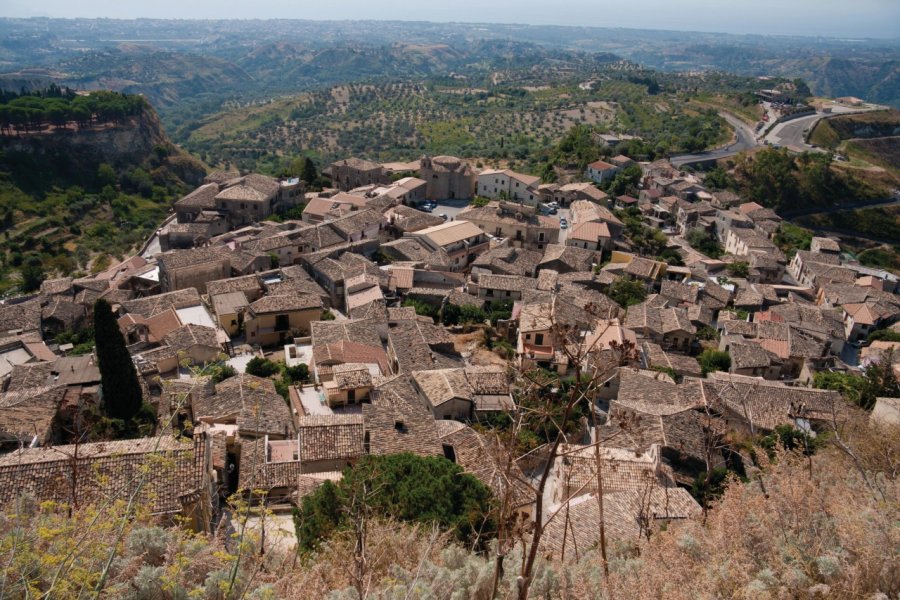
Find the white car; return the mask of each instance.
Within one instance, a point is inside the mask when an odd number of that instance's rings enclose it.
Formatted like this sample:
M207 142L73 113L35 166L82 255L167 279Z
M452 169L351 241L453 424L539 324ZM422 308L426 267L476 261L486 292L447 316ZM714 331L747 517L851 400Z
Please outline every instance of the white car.
M567 219L565 218L561 218L560 221L560 228L563 229L567 229L568 225Z

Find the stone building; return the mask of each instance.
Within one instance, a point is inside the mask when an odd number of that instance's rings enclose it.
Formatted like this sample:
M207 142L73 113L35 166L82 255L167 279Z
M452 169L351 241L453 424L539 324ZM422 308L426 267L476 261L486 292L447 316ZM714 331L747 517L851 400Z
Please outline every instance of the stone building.
M336 188L342 191L348 191L359 187L376 184L389 184L391 180L387 171L382 165L366 160L352 157L330 164L330 171L332 182Z
M427 156L420 160L420 177L427 182L426 198L433 200L460 199L469 199L474 196L476 185L476 174L468 163L462 161L458 158L449 156L437 156L432 158Z

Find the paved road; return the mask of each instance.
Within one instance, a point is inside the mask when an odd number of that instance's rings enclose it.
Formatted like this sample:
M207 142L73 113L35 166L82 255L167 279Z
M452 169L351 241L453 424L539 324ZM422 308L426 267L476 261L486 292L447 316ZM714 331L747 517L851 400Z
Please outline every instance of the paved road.
M820 148L806 144L806 137L818 121L829 116L855 114L878 110L882 107L875 106L864 108L854 108L832 104L830 113L820 112L775 125L765 136L765 141L773 145L779 145L798 152L823 152Z
M818 121L828 115L817 112L805 117L801 117L796 119L775 125L770 132L766 134L765 140L775 146L781 146L797 152L822 152L822 150L806 143L806 135Z
M736 140L732 143L722 148L711 151L673 157L670 161L674 166L679 168L687 164L717 160L729 157L760 145L752 128L741 120L725 112L720 112L719 115L725 119L735 130Z

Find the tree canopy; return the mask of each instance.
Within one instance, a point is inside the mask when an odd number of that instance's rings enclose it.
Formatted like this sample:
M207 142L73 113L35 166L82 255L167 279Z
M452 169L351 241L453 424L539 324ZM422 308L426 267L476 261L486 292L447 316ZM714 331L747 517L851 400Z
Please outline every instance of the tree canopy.
M716 371L728 371L731 366L731 358L728 352L707 348L699 355L698 359L703 375Z
M135 419L140 413L143 402L143 395L134 364L128 351L123 337L109 303L103 299L98 299L94 306L95 341L101 379L101 385L105 410L109 418L121 420L127 423Z
M309 552L336 530L350 527L354 519L372 516L419 523L434 523L452 532L457 539L467 545L492 539L496 527L490 516L491 493L489 489L472 475L463 472L461 467L442 457L424 457L405 453L385 456L366 455L354 466L346 469L341 480L337 484L326 483L304 499L294 518L300 548Z
M639 281L629 277L620 277L611 285L609 297L621 306L626 307L643 302L646 297L647 293L645 285Z

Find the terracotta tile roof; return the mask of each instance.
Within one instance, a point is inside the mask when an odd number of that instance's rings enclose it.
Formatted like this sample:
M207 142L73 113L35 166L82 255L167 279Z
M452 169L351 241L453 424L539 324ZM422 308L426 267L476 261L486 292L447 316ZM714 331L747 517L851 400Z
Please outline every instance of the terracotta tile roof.
M557 244L548 244L545 249L544 255L537 268L548 268L557 270L560 274L570 272L582 272L589 271L593 264L596 254L594 251Z
M8 303L0 305L0 332L14 331L18 330L27 331L39 331L41 327L41 305L39 300L31 300L29 301L13 304Z
M185 289L122 302L122 309L127 313L133 313L148 318L158 314L171 308L178 309L201 305L200 295L194 287Z
M40 293L43 295L70 294L73 290L73 278L69 277L62 277L64 278L48 279L41 283L40 288Z
M570 205L570 209L573 223L577 224L581 224L589 222L602 222L611 223L619 227L624 227L623 223L612 211L598 203L587 200L575 200Z
M377 223L380 224L384 219L383 215L373 210L362 210L353 212L345 216L336 219L330 222L331 227L342 233L345 238L349 238L351 234L358 233Z
M771 352L762 345L753 343L731 343L728 351L731 357L732 369L743 369L766 368L775 364L781 364L781 361L777 353Z
M697 304L701 290L700 286L687 284L668 280L664 280L661 285L660 296L674 300L679 303Z
M444 222L444 219L436 215L427 213L408 206L400 205L391 209L392 214L391 222L397 229L403 232L413 232L439 225Z
M258 315L282 313L312 309L322 308L322 300L320 297L308 294L298 294L294 295L267 295L250 304L250 312L254 315Z
M829 418L833 408L840 415L846 413L846 406L838 392L797 387L789 387L784 384L717 372L710 374L709 383L714 386L725 407L741 420L752 422L759 429L772 430L779 425L794 425L794 418L799 417L816 419Z
M300 460L296 460L272 462L268 460L270 448L265 437L250 438L241 436L240 440L241 458L238 488L245 490L261 489L268 490L275 488L294 488L302 476L303 464ZM289 440L268 440L269 443L290 443L297 444L297 438L293 437Z
M514 509L534 503L534 490L516 462L505 454L506 450L487 437L480 434L466 425L453 421L438 421L436 424L442 444L452 446L456 463L467 472L472 474L492 491L496 499L504 499L509 493L509 501Z
M647 485L646 489L605 494L603 518L608 543L634 544L640 540L645 530L646 515L654 522L690 518L699 518L703 510L685 489L676 487L660 487ZM599 504L595 495L584 495L569 503L547 524L541 546L544 553L560 558L565 554L566 560L577 560L599 544L599 527L600 517Z
M568 234L568 239L586 241L596 243L600 241L613 238L612 234L607 223L586 222L575 225Z
M484 232L474 224L468 221L456 220L418 231L415 235L426 237L433 242L436 246L443 247L478 236L483 236Z
M466 378L464 369L441 369L437 370L415 371L412 375L417 387L432 406L436 407L455 399L461 399L474 403L474 391Z
M338 389L342 390L357 389L372 386L372 377L366 365L361 363L345 363L336 365L332 368L333 380Z
M331 164L331 168L338 167L348 167L362 171L370 171L383 169L381 165L377 163L368 160L355 157L351 157L349 158L337 161Z
M212 210L216 208L215 200L216 196L219 192L219 185L216 183L209 183L199 187L182 198L175 202L175 209Z
M363 414L366 430L369 434L369 452L374 455L380 455L410 452L420 455L443 455L436 425L431 413L420 400L409 376L402 375L383 381L372 391L370 404L363 404Z
M479 288L503 291L521 291L524 289L532 289L536 287L537 282L535 278L512 275L483 274L479 276L478 282Z
M390 375L389 361L387 355L381 347L380 344L376 347L347 340L341 340L333 343L314 346L313 351L313 362L316 368L341 364L353 363L360 364L378 364L383 375Z
M395 290L397 289L406 290L413 287L414 275L414 269L402 267L391 267L389 270L389 289Z
M681 385L661 380L634 369L623 368L619 370L620 384L619 393L614 402L619 405L653 415L663 416L676 413L701 406L710 399L705 386L701 384Z
M472 267L485 268L498 275L517 275L530 277L534 276L538 264L544 256L542 252L518 248L499 247L490 250L482 254L472 263Z
M193 442L178 440L168 435L156 438L143 438L128 440L79 444L77 448L78 458L74 459L76 446L72 445L18 450L0 457L0 504L7 504L23 493L31 493L39 502L46 501L69 503L73 502L72 477L76 478L74 495L80 505L117 499L124 501L142 484L138 498L139 504L149 507L152 513L171 513L181 511L183 499L204 489L206 463L205 442L201 436Z
M349 320L345 321L312 321L311 326L311 339L314 349L323 345L347 341L361 344L375 348L381 348L381 339L376 329L376 323L370 320Z
M645 453L637 453L630 450L611 447L600 447L600 455L604 494L629 490L639 490L649 485L665 485L670 483L661 461L658 448L652 448ZM572 444L562 444L559 449L559 454L554 465L554 473L556 490L553 497L556 502L562 502L570 497L597 493L597 483L596 449L592 446L584 446Z
M596 160L598 161L593 162L588 165L589 168L599 171L605 171L618 168L617 166L601 160Z
M690 318L686 310L681 308L669 308L659 305L661 298L655 295L650 297L642 303L629 307L626 315L625 326L639 332L644 330L661 335L678 331L684 331L691 334L696 333L696 327L691 323Z
M241 373L215 385L215 394L201 396L194 401L192 408L194 420L215 423L235 423L243 434L269 434L279 436L290 435L293 431L293 422L291 413L285 401L275 390L274 383L270 380Z
M665 352L660 345L650 342L644 342L641 347L648 367L661 367L670 368L680 375L694 376L699 377L702 373L701 367L695 358L681 354Z
M250 303L245 292L241 291L234 291L215 294L210 294L210 297L214 312L221 318L222 315L233 314L237 313L240 309L249 307Z
M279 182L275 179L270 177L258 174L250 174L241 178L232 180L225 183L226 188L216 195L216 199L232 200L257 202L269 200L277 194L280 188Z
M66 392L66 385L55 385L20 389L0 394L0 442L20 441L27 446L35 439L41 446L50 441L53 435L54 423Z
M665 264L661 262L637 256L634 256L630 262L625 266L623 272L636 277L647 279L655 279L659 277Z
M190 323L182 326L165 336L164 341L168 346L177 351L185 351L195 346L204 346L210 348L220 349L220 345L218 339L216 329L200 325Z
M355 414L303 416L299 418L298 429L298 435L300 446L300 462L313 462L323 460L349 460L357 458L365 454L364 441L364 425L362 415Z
M429 369L453 368L462 366L461 357L443 354L434 347L447 347L452 346L452 340L445 329L432 323L417 320L415 321L402 321L391 326L388 343L391 350L398 363L398 373L408 373L416 370Z

